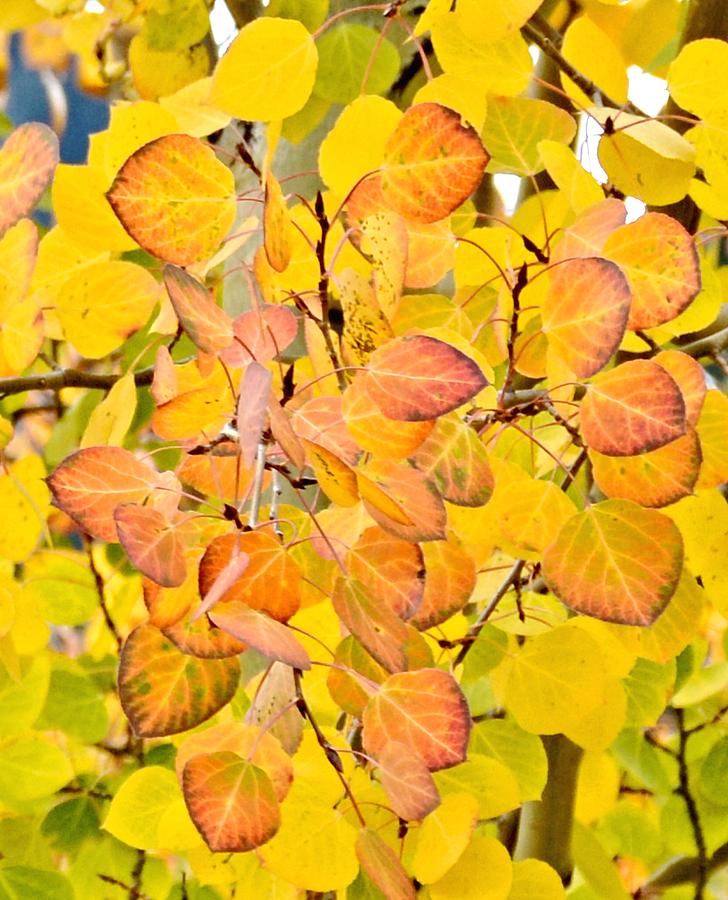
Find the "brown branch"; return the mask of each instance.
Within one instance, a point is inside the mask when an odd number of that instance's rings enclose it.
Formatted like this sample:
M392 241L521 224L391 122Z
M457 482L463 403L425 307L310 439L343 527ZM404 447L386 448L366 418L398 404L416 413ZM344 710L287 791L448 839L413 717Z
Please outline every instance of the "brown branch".
M708 859L705 839L695 799L690 789L688 767L686 755L688 740L691 734L685 729L684 718L684 711L680 708L675 709L678 726L679 743L676 755L678 766L679 787L676 792L684 799L692 830L697 852L697 871L695 881L694 900L703 900L708 874Z
M0 378L0 398L33 390L44 390L59 391L64 388L73 387L108 390L121 378L122 374L103 374L74 369L60 369L55 371L18 376ZM151 385L154 375L154 367L150 367L134 373L134 380L137 387Z

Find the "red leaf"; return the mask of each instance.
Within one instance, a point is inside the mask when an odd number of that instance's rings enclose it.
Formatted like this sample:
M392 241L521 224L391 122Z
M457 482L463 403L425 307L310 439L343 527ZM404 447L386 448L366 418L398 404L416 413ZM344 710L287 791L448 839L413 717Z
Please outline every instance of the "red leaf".
M422 552L417 544L393 537L377 526L365 530L348 554L346 560L346 567L351 577L357 580L373 600L390 609L399 618L408 618L419 608L424 590L424 573Z
M437 669L426 668L413 672L405 672L391 675L372 698L364 712L362 740L366 751L378 759L394 736L415 754L420 756L431 771L452 766L465 760L471 723L467 702L456 681L450 674Z
M622 364L596 378L588 389L580 410L581 430L587 444L598 452L612 456L629 456L659 448L686 433L685 406L679 387L667 371L654 362L647 360L633 360Z
M604 259L587 257L565 261L553 269L548 293L542 307L543 331L547 336L550 347L578 377L589 377L604 367L621 343L626 328L632 297L626 278L617 265Z
M182 328L197 347L206 353L215 354L229 346L233 339L233 323L225 311L216 304L210 291L195 278L179 267L169 264L164 267L164 280L166 289Z
M438 807L441 801L436 785L429 769L422 758L409 745L394 740L387 743L383 748L378 758L380 778L389 800L390 805L397 816L407 821L420 820Z
M74 452L62 462L48 479L48 485L53 494L55 504L91 536L110 543L119 541L113 511L122 503L142 503L159 480L158 473L127 450L119 447L104 446L87 448Z
M128 503L116 507L114 514L119 540L130 559L138 570L162 586L173 587L183 584L186 576L186 563L183 543L174 527L163 514L154 508L134 503Z
M349 433L342 416L342 401L340 396L322 396L309 400L296 410L292 422L293 429L298 436L324 448L350 466L354 466L361 452Z
M247 467L253 466L262 432L266 422L266 415L272 380L272 372L253 360L246 368L241 382L237 408L237 427L243 463Z
M463 202L479 186L489 157L476 130L462 123L460 115L453 110L435 103L423 103L410 107L402 117L386 144L383 169L382 190L385 201L395 211L409 219L421 222L434 222L443 218Z
M367 828L360 831L357 838L356 847L356 853L362 868L371 881L375 884L388 900L415 900L416 894L412 880L408 877L399 859L394 852L377 833Z
M253 648L269 659L278 661L297 669L305 670L310 669L311 663L308 654L286 626L264 614L238 601L219 605L210 614L210 618L219 628Z
M190 760L185 767L183 775L183 789L185 801L191 817L210 849L215 852L246 852L264 844L274 836L280 825L280 809L269 777L263 770L229 751L199 755Z
M227 365L236 367L245 365L255 358L260 364L274 359L285 350L296 337L298 330L298 319L290 308L279 306L264 306L260 309L254 309L243 313L233 321L234 339L232 344L220 353L220 357Z
M384 415L394 420L417 421L436 418L456 408L471 399L488 384L487 380L475 362L456 348L438 339L422 335L413 335L394 339L374 352L369 360L367 386L370 394Z
M181 653L168 638L154 626L146 624L135 629L126 640L121 654L118 679L119 698L136 736L153 737L178 733L194 727L209 718L231 700L238 686L240 669L237 659L201 659Z
M0 236L20 219L31 211L49 183L59 159L58 139L53 131L45 124L30 122L22 125L13 131L0 149Z

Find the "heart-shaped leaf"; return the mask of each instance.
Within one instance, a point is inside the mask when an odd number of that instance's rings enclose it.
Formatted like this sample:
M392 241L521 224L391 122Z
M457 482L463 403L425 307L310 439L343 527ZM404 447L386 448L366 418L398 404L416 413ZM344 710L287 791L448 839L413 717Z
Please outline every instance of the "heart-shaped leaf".
M135 503L118 505L114 512L119 540L133 564L144 574L162 586L173 587L183 584L186 576L186 563L183 542L174 527L161 512L151 507Z

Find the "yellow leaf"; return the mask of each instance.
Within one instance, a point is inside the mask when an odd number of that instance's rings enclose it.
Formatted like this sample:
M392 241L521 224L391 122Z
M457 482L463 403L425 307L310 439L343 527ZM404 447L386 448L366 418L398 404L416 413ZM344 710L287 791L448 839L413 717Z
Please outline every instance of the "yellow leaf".
M114 384L107 395L92 412L90 418L79 445L82 448L101 445L121 446L134 417L137 403L137 396L133 373L128 373Z
M455 110L470 124L477 130L481 131L485 122L487 106L487 95L477 83L446 73L444 73L427 82L418 90L413 99L413 104L428 102L434 102Z
M557 872L546 863L536 859L524 859L513 863L512 873L513 879L510 893L508 895L508 900L532 900L536 897L540 900L563 900L566 896L565 889Z
M162 50L151 47L143 33L139 33L132 39L129 49L129 64L134 85L141 97L147 100L156 100L161 97L170 95L207 75L210 64L210 57L206 46L202 43L186 48Z
M430 895L433 900L505 900L509 897L513 878L513 866L507 851L501 842L493 837L476 835L462 854L455 865L439 880L430 886ZM542 900L541 895L533 894L531 898L537 897Z
M570 147L556 141L548 139L539 141L538 151L548 173L561 191L565 193L573 210L578 213L604 200L603 191L594 177L585 170Z
M45 523L50 507L50 495L44 480L45 469L41 456L30 454L10 465L0 477L0 509L2 513L3 526L0 530L0 558L8 559L14 562L21 562L29 556L35 548L45 528Z
M290 19L258 18L242 29L216 67L213 77L211 100L215 105L241 119L255 121L267 121L283 119L299 111L311 95L317 69L318 55L312 36L299 21Z
M627 64L619 48L603 30L588 16L580 16L567 29L561 50L564 56L576 69L594 82L612 99L619 103L626 103L628 86ZM578 88L566 75L562 74L561 79L563 88L579 107L588 107L592 105L593 100Z
M728 45L727 41L711 38L707 38L693 41L684 46L670 66L667 78L670 93L678 105L701 118L710 119L715 112L723 113L728 102L728 90L724 80L716 77L716 73L725 71L728 66Z
M169 826L164 823L165 814L172 808L178 815L185 815L181 790L174 772L160 766L149 766L135 772L124 782L115 795L102 826L107 831L119 840L137 849L172 849L162 842L162 832L169 832Z
M37 228L31 219L23 218L8 230L0 240L0 325L2 325L7 314L25 295L29 287L36 260L38 241Z
M412 862L412 873L422 884L431 884L442 878L457 862L467 847L476 824L479 813L479 803L475 797L466 793L448 794L436 809L426 817L417 833L417 842Z
M587 713L581 720L565 730L566 736L575 743L588 750L604 750L611 745L625 725L627 709L627 698L622 682L615 681L605 685L602 703L596 708Z
M703 458L696 488L711 488L719 486L728 480L728 444L725 437L728 432L728 397L719 390L709 390L706 395L704 403L697 426Z
M459 0L456 10L460 26L464 33L471 35L484 42L499 41L517 32L527 21L540 5L539 0L479 0Z
M588 750L584 755L580 766L577 787L575 813L577 819L586 824L600 818L613 807L618 797L620 773L612 756L605 752Z
M226 126L231 118L230 114L223 112L209 102L209 98L212 81L212 77L204 77L197 80L181 88L174 93L160 98L160 105L175 116L180 130L192 136L203 137Z
M161 295L161 289L149 271L133 263L121 261L112 261L93 264L78 271L65 282L58 297L57 312L67 338L82 355L94 359L103 357L121 345L129 335L143 326Z
M478 800L480 820L494 818L520 805L520 792L516 777L504 763L496 759L480 754L471 754L465 762L455 767L437 772L433 776L439 792L444 797L454 793L467 793Z

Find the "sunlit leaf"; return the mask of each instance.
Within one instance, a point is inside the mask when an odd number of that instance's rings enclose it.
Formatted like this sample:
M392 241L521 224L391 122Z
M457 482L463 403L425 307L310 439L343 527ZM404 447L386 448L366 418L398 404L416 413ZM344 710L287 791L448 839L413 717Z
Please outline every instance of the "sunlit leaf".
M397 616L407 619L419 608L424 590L423 554L416 544L393 537L377 526L365 530L346 556L346 569L352 577L357 580L372 598L391 609Z
M728 422L728 397L720 391L712 390L707 392L697 425L697 429L703 460L697 484L697 488L711 488L725 483L728 478L728 444L725 439Z
M649 625L661 614L675 591L683 565L683 541L677 526L666 516L627 500L608 500L591 506L568 520L543 556L543 574L549 586L565 604L578 612L606 620L626 624Z
M164 515L154 508L136 503L125 503L117 506L114 511L114 519L116 523L119 541L124 548L133 564L144 574L162 586L174 587L183 583L186 576L186 564L184 552L184 545L177 531Z
M404 115L387 142L384 159L382 188L384 199L393 210L414 221L433 222L445 217L471 194L480 183L489 157L477 133L472 127L463 124L459 115L452 110L434 103L423 103L410 108Z
M728 48L725 41L710 37L693 40L682 47L670 66L667 77L670 94L679 106L695 114L701 118L710 118L715 113L723 110L728 99L724 85L715 79L715 72L720 70L723 65L728 63Z
M352 468L324 446L318 445L303 438L301 443L321 489L327 497L340 507L352 507L359 501L359 493L356 474Z
M366 365L373 351L393 337L393 332L378 302L374 289L364 277L352 270L345 270L339 278L340 300L344 321L342 335L342 346L347 364L359 366Z
M272 306L263 307L243 313L234 320L233 325L234 338L232 344L223 350L221 357L227 365L240 366L254 359L262 364L279 356L295 338L298 331L298 321L294 313L288 307Z
M36 204L51 179L59 158L58 138L48 126L37 122L30 122L15 129L0 148L0 232L1 236L22 217L28 214Z
M417 833L417 843L412 862L413 871L417 880L425 884L429 884L439 879L456 864L469 842L478 818L478 800L468 793L455 793L443 797L442 802L423 822ZM447 841L443 841L443 835L447 835Z
M566 229L562 240L555 246L553 255L554 261L567 260L576 257L589 257L600 256L604 244L611 233L624 224L626 216L626 208L623 201L610 197L580 212L573 224Z
M125 449L116 447L93 447L77 451L66 458L47 480L53 495L55 504L72 518L81 528L92 536L113 543L118 540L114 514L116 507L123 503L142 503L157 483L158 475L154 470Z
M452 410L471 399L487 384L487 380L476 363L455 347L437 339L422 334L393 339L371 355L368 366L367 390L383 414L395 420L418 421L435 418Z
M364 872L366 872L372 882L391 900L415 900L415 889L411 879L407 875L399 859L392 849L376 832L369 829L364 829L359 832L356 845L357 856Z
M144 737L159 736L185 731L206 720L230 701L237 687L241 668L236 659L202 659L183 654L155 626L143 625L135 629L124 644L119 669L119 694L123 708L136 734Z
M404 820L421 820L440 805L440 798L432 774L422 757L412 749L411 744L392 740L384 745L378 758L379 776L394 812Z
M263 770L230 751L194 756L183 769L183 790L186 804L192 818L212 851L245 852L266 843L280 827L280 812L271 781Z
M499 529L523 557L529 559L540 559L543 552L554 539L562 525L577 511L575 505L554 482L531 479L524 479L500 484L493 501L495 505L493 509Z
M409 622L419 629L426 630L445 621L466 605L476 585L476 564L453 537L443 541L432 541L421 544L425 570L425 587L421 603Z
M159 258L183 266L209 258L216 251L232 225L235 217L234 179L230 170L217 160L212 150L196 138L186 135L167 135L152 141L133 153L120 169L107 196L115 212L126 229L141 247Z
M705 375L701 366L696 360L679 350L664 350L654 356L653 360L670 374L676 382L681 391L686 409L686 421L693 426L697 424L703 404L707 389Z
M204 597L210 589L218 574L236 553L246 553L250 558L250 563L241 576L220 599L221 603L237 600L268 614L280 621L285 621L297 611L300 602L301 576L298 566L292 557L280 543L268 533L260 531L224 535L213 540L207 548L200 565L200 593Z
M337 614L346 627L360 642L377 662L390 672L401 672L406 666L404 647L408 634L406 625L388 606L383 604L356 580L342 577L337 580L332 598L332 603Z
M592 449L589 453L596 482L607 497L631 500L648 507L660 507L670 504L691 493L698 479L702 460L701 445L695 430L691 426L685 435L655 450L633 456L613 457L601 454Z
M373 460L357 469L357 482L359 493L367 510L377 523L386 531L405 540L418 541L439 540L445 537L446 512L442 499L431 482L419 471L406 465L388 460Z
M218 606L210 612L210 619L222 630L255 649L269 659L276 660L301 670L309 669L311 665L308 655L289 628L264 614L238 601L232 601Z
M313 88L319 56L313 38L300 22L291 19L257 18L242 29L217 65L214 73L210 98L213 103L237 118L252 121L268 121L282 119L299 111L307 101Z
M510 890L512 883L514 867L503 844L495 837L476 834L451 868L437 881L429 886L429 892L433 900L497 900L504 900L513 896ZM541 900L548 900L544 895L533 894ZM482 872L488 872L487 880L481 877Z
M626 327L632 296L628 283L618 266L605 259L587 257L564 262L553 269L548 292L542 309L543 331L547 335L549 348L560 356L573 372L581 377L590 377L603 367L620 345Z
M388 675L387 671L368 653L360 642L352 635L348 635L337 647L335 657L336 667L330 670L327 679L327 686L334 702L343 710L352 715L360 717L369 700L368 681L375 685L383 682ZM357 676L361 675L366 682Z
M367 752L378 758L393 735L423 759L429 770L442 769L462 762L465 758L470 728L470 719L467 704L459 687L451 675L440 670L424 668L418 671L391 675L371 699L363 715L363 743Z
M603 250L604 256L618 264L626 275L633 295L628 327L632 329L648 328L670 321L685 309L697 294L701 287L699 260L692 237L678 221L661 213L649 212L639 219L616 230L606 240Z
M292 226L280 184L269 171L265 180L265 199L263 223L264 229L264 244L266 255L271 266L278 272L284 272L291 260Z
M170 299L182 327L196 346L207 353L216 353L230 345L233 339L232 320L214 301L209 291L195 278L179 267L167 264L164 269L164 282Z
M648 360L632 360L596 377L581 404L580 416L582 433L588 445L599 452L611 456L630 456L658 448L682 436L686 432L685 404L678 386L672 377L656 363Z

